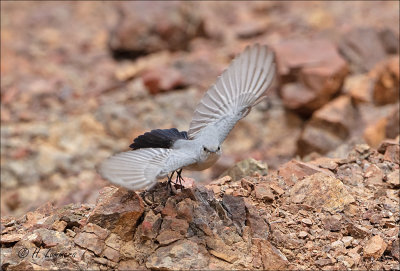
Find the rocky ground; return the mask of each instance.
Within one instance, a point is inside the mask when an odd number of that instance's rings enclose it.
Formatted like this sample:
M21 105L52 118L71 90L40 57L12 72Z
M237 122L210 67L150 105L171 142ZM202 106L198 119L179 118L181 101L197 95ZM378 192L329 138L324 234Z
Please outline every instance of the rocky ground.
M20 269L25 265L41 269L68 263L71 268L128 268L172 269L175 265L182 268L243 269L250 267L261 269L307 268L366 269L398 268L398 235L399 91L399 3L395 1L373 2L273 2L159 2L36 2L3 2L1 6L1 211L2 268ZM161 186L143 195L112 188L96 172L97 164L112 154L127 150L133 138L151 129L176 127L186 131L197 102L235 55L253 43L267 44L276 52L277 76L268 99L259 104L232 131L223 146L223 155L216 165L203 172L184 172L185 177L196 182L195 186L188 184L182 192L168 198ZM71 255L32 259L33 252L41 247L41 252L77 252ZM244 160L252 168L241 173L240 166L228 171L235 163ZM25 248L32 254L21 258L14 251ZM249 156L269 167L254 165ZM120 201L129 203L127 209L121 207ZM255 169L261 176L250 176ZM228 173L232 179L220 179Z
M357 145L345 159L318 158L307 163L293 160L281 166L278 171L268 172L267 166L252 159L242 161L229 170L226 176L216 180L204 187L187 178L184 183L184 188L178 187L168 190L165 182L146 192L138 193L115 187L106 187L101 191L96 204L72 204L57 208L49 203L19 218L1 218L2 270L68 269L103 270L109 269L128 270L169 270L186 269L227 270L239 269L276 270L289 269L293 270L308 269L339 270L350 269L365 270L398 270L399 266L399 151L400 147L397 141L384 141L377 151L366 145Z

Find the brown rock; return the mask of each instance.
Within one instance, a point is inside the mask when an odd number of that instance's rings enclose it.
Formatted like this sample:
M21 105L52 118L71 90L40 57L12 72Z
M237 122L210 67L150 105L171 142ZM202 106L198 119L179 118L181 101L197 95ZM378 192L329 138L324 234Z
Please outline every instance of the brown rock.
M186 220L186 221L190 223L192 221L193 217L193 203L191 199L186 198L177 204L177 218L181 218Z
M339 220L331 216L324 218L323 220L323 224L325 229L334 232L336 232L341 230L341 224Z
M347 73L347 64L338 53L333 43L327 40L318 39L320 40L289 40L281 43L275 47L277 58L279 75L281 75L284 83L300 80L302 84L293 84L283 87L281 95L285 104L288 108L295 109L306 114L310 114L330 100L333 95L338 92L343 81ZM308 49L313 47L313 51Z
M379 31L379 35L381 39L383 45L388 55L389 54L398 54L399 52L399 35L395 33L392 29L389 28L385 28Z
M319 172L334 176L331 172L318 167L310 163L305 163L294 159L290 161L281 166L278 170L279 177L280 176L282 176L287 185L292 185L295 183L291 180L294 176L297 180L300 180L307 176L309 176Z
M260 215L255 206L252 205L246 202L247 217L246 217L248 225L250 226L251 236L258 239L266 240L268 239L269 231L269 227L267 223Z
M186 49L191 39L203 33L203 25L194 3L166 2L159 5L155 6L150 3L140 2L128 2L120 4L120 17L117 24L110 33L109 45L115 57L128 57L135 58L141 55L163 50L177 50Z
M261 175L266 175L268 172L268 165L254 159L250 158L245 160L244 160L237 163L231 168L224 172L221 176L222 177L227 175L231 177L233 182L234 181L238 181L244 177L249 176L250 176L255 173L259 173Z
M266 270L282 270L286 269L289 263L285 255L278 249L272 245L269 241L263 240L253 239L253 240L255 244L258 249L258 252L261 256L263 267Z
M242 233L242 229L245 225L246 217L245 203L242 197L236 197L224 194L222 201L222 205L224 206L227 211L229 216L232 220L238 230L239 233Z
M373 147L377 147L379 144L385 137L385 128L387 123L387 119L386 118L382 118L369 124L367 126L364 131L363 137L368 144Z
M378 235L376 235L369 239L365 246L363 250L363 256L366 257L372 257L376 259L380 258L383 254L386 249L387 245L383 239Z
M399 85L398 83L400 79L399 70L399 56L395 56L388 59L380 63L370 72L371 76L375 81L375 85L373 91L373 99L375 104L382 105L392 103L396 103L399 99Z
M400 259L400 247L399 240L398 238L392 242L391 247L391 248L390 252L393 257L398 260Z
M89 222L96 224L117 234L124 240L128 240L133 238L133 233L136 226L136 222L142 214L144 210L143 202L139 196L134 192L121 188L107 187L102 191L101 195L98 199L96 206L91 213L89 217Z
M386 178L387 183L391 185L391 186L395 188L399 188L400 186L400 180L399 178L400 174L399 169L397 169L387 175Z
M386 138L390 138L393 139L397 137L400 133L400 124L399 126L400 120L400 114L398 106L395 108L394 108L387 118L385 130L385 134Z
M167 67L157 67L150 70L145 71L142 76L143 83L151 94L156 94L161 92L165 92L171 90L184 87L184 80L182 76L176 69Z
M302 155L304 155L312 152L325 153L337 147L349 136L353 126L355 117L355 112L349 96L341 96L314 112L314 113L311 119L306 125L298 143L299 150Z
M369 235L369 230L361 226L355 225L353 223L349 223L346 228L348 234L355 238L364 238Z
M380 39L378 32L371 28L354 28L343 35L342 39L339 45L340 50L343 55L351 62L354 67L355 71L368 71L374 67L375 65L386 57L385 49Z
M366 179L367 183L376 185L380 185L384 184L382 183L384 175L381 169L377 166L373 164L368 167L364 175L364 176Z
M101 240L98 236L93 233L81 232L76 235L74 239L74 242L81 247L88 249L92 251L97 255L100 255L103 250L105 245L103 240Z
M159 212L156 216L156 214L154 214L153 210L149 210L149 211L146 215L143 221L139 226L138 229L140 232L142 237L149 239L153 239L158 235L162 220L161 215Z
M107 238L109 234L109 232L107 229L101 228L101 227L97 225L92 223L88 223L83 229L83 231L90 233L94 233L96 235L101 239L103 240Z
M46 229L45 228L41 228L34 231L33 233L37 234L42 242L43 246L46 248L54 247L55 246L60 245L65 247L66 246L70 243L70 241L66 234L62 232L55 231Z
M120 258L120 253L116 250L107 246L106 246L103 252L102 253L103 256L110 260L114 262L118 262Z
M264 200L268 202L270 202L274 201L275 197L270 188L269 185L262 183L260 184L256 184L254 189L255 195L257 199Z
M146 267L150 269L174 270L181 269L179 270L188 269L203 269L207 268L209 259L206 255L206 250L200 246L196 243L188 240L181 240L171 244L167 246L158 248L154 253L147 258Z
M68 223L64 221L57 221L53 223L52 228L53 229L57 231L62 232L64 231Z
M20 241L24 236L26 234L11 233L9 234L5 234L1 235L0 243L2 244L6 244L13 243Z
M209 253L220 259L221 259L230 263L234 263L239 258L237 254L234 250L234 248L225 244L222 239L217 236L212 236L214 237L207 237L206 240L207 248L209 249Z
M400 145L396 144L398 145L392 145L387 147L384 156L384 160L385 160L398 164L400 164Z
M122 240L116 234L112 233L111 233L107 239L105 240L105 244L109 247L114 249L118 251L121 247L122 243Z
M178 231L170 230L166 230L161 232L160 233L157 237L157 241L162 245L166 245L171 243L177 240L183 239L184 236Z
M320 207L325 210L334 213L338 211L342 211L346 205L354 201L353 197L347 190L346 186L339 180L331 176L321 173L316 173L295 184L292 188L290 194L291 200L296 199L300 195L304 195L302 202L303 203L317 208Z
M353 100L357 103L369 103L373 101L373 99L372 94L373 96L374 81L371 77L366 74L357 74L355 75L347 76L345 80L343 88L345 93L350 95Z

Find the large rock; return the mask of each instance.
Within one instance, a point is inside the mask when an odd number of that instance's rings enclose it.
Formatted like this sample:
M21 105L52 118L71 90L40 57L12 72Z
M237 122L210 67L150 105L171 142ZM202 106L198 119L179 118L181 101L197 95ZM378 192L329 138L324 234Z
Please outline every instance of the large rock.
M390 58L377 64L376 66L370 73L371 78L373 78L375 85L373 89L373 99L376 104L380 105L392 103L395 103L399 101L399 82L400 78L399 69L399 56L394 56Z
M344 95L337 98L315 112L314 113L311 119L306 125L300 138L298 143L299 153L303 155L313 152L325 153L337 147L349 137L355 122L356 112L352 104L350 97Z
M320 208L326 211L333 213L339 212L343 210L345 206L355 201L354 197L349 193L347 188L340 180L322 173L316 173L300 181L293 186L290 192L290 198L293 203L301 203Z
M177 50L186 49L191 39L203 34L203 23L194 3L190 3L174 1L170 2L161 2L156 5L149 2L138 2L125 2L120 4L118 22L110 32L109 42L109 46L115 57L126 57L135 58L142 55L162 50Z
M133 238L133 233L136 227L136 222L142 214L144 210L143 200L134 192L122 188L108 187L103 189L99 198L98 197L97 205L90 214L88 221L92 223L96 224L117 234L124 240L128 240Z
M325 104L339 91L344 79L347 74L347 64L341 56L339 55L335 46L332 42L322 39L314 40L290 40L281 43L275 47L279 73L282 77L283 83L298 81L300 83L292 84L287 84L282 87L281 96L286 107L308 115Z
M369 239L363 250L363 256L366 257L372 257L376 259L377 259L382 256L387 246L386 242L378 235L376 235Z

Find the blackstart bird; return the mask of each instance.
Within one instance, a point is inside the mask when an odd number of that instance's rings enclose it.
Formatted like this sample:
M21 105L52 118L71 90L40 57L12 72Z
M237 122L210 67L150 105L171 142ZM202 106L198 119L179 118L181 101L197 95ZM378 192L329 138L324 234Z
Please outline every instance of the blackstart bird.
M213 165L219 158L221 154L221 145L236 123L250 112L251 108L264 98L267 90L270 86L275 74L274 53L266 46L255 45L250 47L246 47L245 51L234 59L229 66L205 94L196 108L188 131L179 132L176 128L152 130L136 138L130 146L133 150L117 154L104 161L100 166L101 175L113 183L133 190L148 189L157 183L157 179L168 177L169 183L175 171L177 174L177 180L181 180L182 169L195 170L204 170Z

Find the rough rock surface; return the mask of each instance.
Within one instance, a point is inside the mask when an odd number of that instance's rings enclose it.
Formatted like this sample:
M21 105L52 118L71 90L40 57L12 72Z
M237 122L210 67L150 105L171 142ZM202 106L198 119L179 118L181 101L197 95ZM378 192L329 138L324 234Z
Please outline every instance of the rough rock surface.
M385 160L385 155L396 143L389 141L383 143L379 152L365 145L358 145L348 155L346 159L319 158L308 163L294 160L286 164L278 171L272 171L264 176L257 172L258 168L248 168L242 172L243 177L236 180L228 176L215 181L205 187L191 184L181 189L167 190L165 182L158 184L149 191L137 193L120 188L106 187L102 190L95 205L78 204L55 208L48 204L19 218L2 218L1 225L1 266L3 270L34 269L111 269L124 270L129 269L176 270L255 269L259 270L332 268L337 269L374 269L377 263L390 269L399 268L398 261L399 207L398 188L391 185L390 176L399 170L398 161ZM379 172L379 178L369 180ZM359 170L350 170L357 165Z

